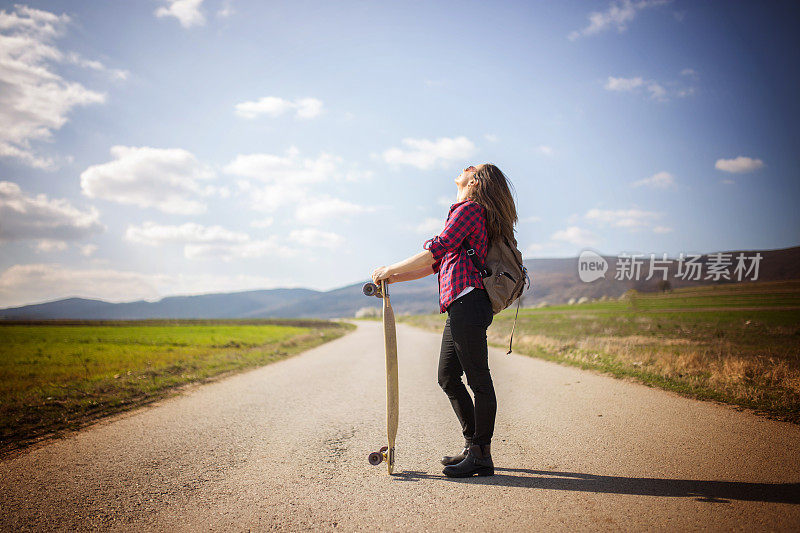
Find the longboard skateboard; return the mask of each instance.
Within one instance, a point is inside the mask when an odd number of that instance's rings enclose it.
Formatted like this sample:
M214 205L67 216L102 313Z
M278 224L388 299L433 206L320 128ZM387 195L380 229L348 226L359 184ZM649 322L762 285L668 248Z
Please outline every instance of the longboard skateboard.
M382 279L379 286L373 283L368 283L363 286L363 293L368 296L375 296L383 300L382 314L383 320L386 369L386 396L387 418L387 430L388 446L381 447L379 451L370 453L368 457L370 464L377 465L386 461L389 475L393 473L395 457L395 441L398 425L399 403L397 347L395 319L388 292L388 283Z

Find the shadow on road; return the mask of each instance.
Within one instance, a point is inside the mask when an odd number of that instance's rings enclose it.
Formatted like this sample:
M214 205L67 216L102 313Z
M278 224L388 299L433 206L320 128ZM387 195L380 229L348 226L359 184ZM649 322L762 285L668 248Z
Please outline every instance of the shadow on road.
M440 474L432 474L420 471L405 471L392 474L396 478L406 481L415 481L419 479L438 479L454 482L461 482L529 488L623 494L678 497L693 497L698 501L713 503L727 503L734 500L800 504L800 483L757 483L726 481L715 481L609 476L567 472L504 468L495 467L495 475L490 477L450 478Z

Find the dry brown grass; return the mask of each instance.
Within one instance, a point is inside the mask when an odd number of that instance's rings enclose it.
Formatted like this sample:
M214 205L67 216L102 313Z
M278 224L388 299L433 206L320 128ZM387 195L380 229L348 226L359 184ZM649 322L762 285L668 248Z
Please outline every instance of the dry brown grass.
M713 340L707 343L681 338L659 338L650 336L634 335L621 337L605 336L588 336L580 338L565 340L540 334L525 334L519 337L518 346L523 352L530 352L537 348L578 361L593 362L599 353L613 356L615 360L623 365L653 373L668 378L688 378L696 382L720 389L739 398L757 402L762 400L765 390L785 390L788 396L800 396L800 368L782 359L766 356L738 356L736 344L724 339ZM507 336L495 333L488 336L491 343L503 344L508 341Z

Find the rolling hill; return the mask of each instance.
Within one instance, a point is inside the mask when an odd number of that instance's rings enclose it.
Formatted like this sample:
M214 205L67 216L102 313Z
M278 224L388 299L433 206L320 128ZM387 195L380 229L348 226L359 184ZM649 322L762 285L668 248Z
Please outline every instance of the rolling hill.
M32 319L136 319L159 318L275 318L298 317L319 318L352 317L359 308L370 306L379 307L379 300L365 297L360 291L365 280L329 291L320 291L298 288L288 288L183 296L169 296L155 302L139 301L115 303L76 297L0 310L0 319L9 320ZM586 284L578 278L578 258L539 258L526 260L525 264L531 274L532 288L523 294L522 306L566 303L572 298L617 298L630 289L649 292L658 290L658 277L646 280L646 264L640 281L614 279L617 266L617 257L604 256L610 265L605 278ZM391 286L392 302L397 314L433 313L438 310L438 291L436 277L430 276L421 280ZM758 281L800 279L800 246L775 250L758 250L762 257L759 269ZM704 279L693 281L676 278L677 262L672 262L667 276L673 288L716 283L733 283L723 279L717 282ZM744 250L747 257L756 254L755 250ZM706 254L700 262L706 265L709 259ZM740 251L725 251L735 257Z

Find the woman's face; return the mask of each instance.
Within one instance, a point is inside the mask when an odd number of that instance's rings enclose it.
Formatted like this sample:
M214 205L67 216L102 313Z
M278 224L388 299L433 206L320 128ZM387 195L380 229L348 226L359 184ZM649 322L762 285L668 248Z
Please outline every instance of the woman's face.
M478 169L474 166L470 166L465 169L462 172L456 179L455 177L455 182L459 190L466 188L474 177Z

